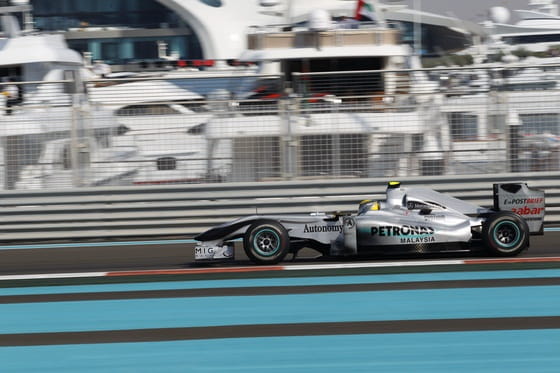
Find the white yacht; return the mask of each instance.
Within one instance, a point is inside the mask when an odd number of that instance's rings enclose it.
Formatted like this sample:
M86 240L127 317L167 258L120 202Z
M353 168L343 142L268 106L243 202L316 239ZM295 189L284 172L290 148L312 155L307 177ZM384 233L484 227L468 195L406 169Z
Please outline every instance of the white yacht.
M0 7L2 34L0 38L0 74L4 79L3 85L18 85L23 92L18 103L8 110L6 101L2 103L2 114L0 118L0 133L3 161L2 173L4 189L58 187L64 184L71 186L99 185L120 183L121 177L127 178L134 171L115 168L107 169L102 162L132 154L134 149L116 149L111 146L111 137L117 132L118 124L115 116L108 110L89 105L81 81L83 68L82 57L76 52L68 48L62 35L36 33L29 29L21 29L18 22L18 15L22 14L25 20L31 8L22 1L17 5Z
M210 115L203 104L205 97L212 96L220 87L231 92L248 90L254 81L254 69L222 69L207 73L182 69L159 76L120 74L121 80L100 80L85 67L82 56L68 48L62 34L37 33L32 29L21 30L17 18L21 13L26 14L31 10L28 5L1 7L3 36L0 40L0 74L17 79L15 84L23 88L23 101L12 108L12 115L0 115L0 135L2 139L3 175L5 189L20 189L104 185L122 185L181 182L198 182L208 177L207 160L208 145L202 129ZM222 162L217 161L212 171L213 177L222 173Z
M139 185L152 184L198 182L205 180L211 174L215 176L221 173L217 170L223 162L217 162L213 170L207 170L208 146L204 133L205 123L214 115L207 107L207 101L205 97L184 88L184 79L170 78L164 80L139 80L90 90L90 100L94 105L101 104L114 112L123 134L113 138L113 145L134 146L138 149L138 158L135 162L139 169L132 182Z
M240 107L236 115L215 116L208 122L206 134L211 141L231 140L232 158L231 181L263 180L287 177L317 177L328 175L355 177L371 177L391 174L410 175L409 169L418 174L440 173L445 172L443 154L446 149L444 118L440 115L436 85L422 73L397 72L396 70L419 67L408 45L400 43L399 31L380 21L374 24L335 24L326 11L317 10L310 14L309 22L295 26L257 28L247 36L249 48L242 55L241 60L257 61L262 72L280 74L288 90L266 95L252 107ZM283 104L287 102L292 106L287 109Z
M533 52L541 52L546 51L552 46L557 46L560 42L560 16L558 12L558 6L555 0L529 0L528 9L514 11L520 20L514 24L508 23L510 19L510 14L508 9L504 7L494 7L490 9L490 15L491 21L486 23L490 36L495 43L500 43L504 48L515 49L524 49Z

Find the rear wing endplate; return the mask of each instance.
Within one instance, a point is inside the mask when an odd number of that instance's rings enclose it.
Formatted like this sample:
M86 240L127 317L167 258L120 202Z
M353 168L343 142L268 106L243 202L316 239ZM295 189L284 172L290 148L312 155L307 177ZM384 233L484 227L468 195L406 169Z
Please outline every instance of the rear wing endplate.
M526 183L502 183L500 184L493 184L494 209L498 211L511 211L519 215L526 220L531 234L542 235L544 231L545 201L545 193L541 190L528 187Z

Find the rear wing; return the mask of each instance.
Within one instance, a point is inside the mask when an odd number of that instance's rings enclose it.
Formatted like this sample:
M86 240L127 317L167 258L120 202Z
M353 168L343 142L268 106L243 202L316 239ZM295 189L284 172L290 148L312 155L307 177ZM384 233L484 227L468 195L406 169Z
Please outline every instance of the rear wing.
M544 231L545 201L545 193L541 190L528 187L526 183L504 183L502 184L493 184L493 189L494 209L498 211L511 211L521 216L528 224L530 232L535 235L542 235Z

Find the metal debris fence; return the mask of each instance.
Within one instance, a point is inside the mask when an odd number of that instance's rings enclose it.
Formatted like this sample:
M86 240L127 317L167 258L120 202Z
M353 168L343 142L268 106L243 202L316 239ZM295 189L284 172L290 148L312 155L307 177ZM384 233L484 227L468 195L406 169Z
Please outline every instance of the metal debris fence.
M385 178L411 176L455 175L560 171L560 94L558 66L515 66L382 71L356 71L313 73L294 73L290 76L257 74L254 68L224 71L172 72L162 76L93 80L70 76L65 81L13 83L21 88L22 100L16 103L2 99L0 121L0 176L4 189L52 189L100 186L184 183L284 181L319 179Z

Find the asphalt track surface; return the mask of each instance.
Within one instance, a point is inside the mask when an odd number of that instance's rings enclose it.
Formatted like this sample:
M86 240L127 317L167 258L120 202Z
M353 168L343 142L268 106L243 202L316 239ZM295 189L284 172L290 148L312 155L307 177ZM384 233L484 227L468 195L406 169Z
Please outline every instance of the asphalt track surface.
M75 292L59 292L56 286L48 293L26 294L27 289L13 289L18 295L0 295L0 309L6 312L1 322L5 331L0 337L0 346L32 346L203 340L230 338L321 336L373 334L560 329L560 317L557 313L559 277L554 275L558 270L536 270L533 275L525 273L516 278L506 278L512 274L503 271L502 278L483 278L440 281L401 281L381 283L375 282L337 285L325 279L326 285L261 286L258 280L246 282L252 286L235 286L143 291L133 290L87 292L88 286L71 287ZM214 314L207 304L220 304L223 313L217 326L212 315L209 319L200 312ZM253 316L238 314L227 315L229 310L252 309ZM160 323L174 313L179 318L171 320L173 328ZM28 325L21 324L29 312L37 319ZM296 309L301 318L296 322L286 311ZM512 294L523 297L531 306L512 298ZM390 310L396 305L403 308L397 312ZM312 299L302 302L301 294ZM113 287L126 287L126 284L112 284ZM116 325L112 331L105 325ZM422 276L411 275L411 280ZM386 310L378 309L381 303ZM147 323L147 316L154 318ZM364 321L362 317L373 318Z
M205 299L221 299L232 304L260 298L300 296L321 297L326 301L336 293L336 297L352 296L356 304L366 302L364 294L384 294L402 291L432 291L481 292L484 302L494 303L492 294L501 294L501 288L505 293L524 294L527 298L534 296L535 314L525 314L523 308L519 308L519 314L508 312L525 304L514 300L505 312L494 314L492 310L502 305L490 308L491 312L485 315L478 314L478 306L472 306L473 313L440 318L356 321L358 320L303 322L256 323L237 325L226 325L159 327L131 327L124 330L91 330L8 332L0 335L0 346L55 346L112 343L208 340L236 338L322 336L377 334L525 330L560 330L560 316L557 311L558 288L560 284L560 276L544 276L537 269L534 274L512 279L504 272L503 278L465 278L442 281L401 281L382 283L319 284L264 287L257 279L245 286L140 290L90 291L87 284L83 290L60 294L53 290L35 294L10 294L0 288L0 307L25 307L33 312L44 307L49 309L57 305L61 308L78 305L86 312L90 304L104 304L99 302L127 302L132 301L161 302L201 302ZM123 245L113 243L90 247L66 247L42 249L0 250L0 275L20 274L104 271L133 271L138 270L199 268L193 261L193 244ZM560 257L560 232L549 232L542 236L533 237L530 250L522 254L520 258ZM284 264L337 263L331 259L317 259L313 251L307 251L295 261ZM430 259L465 258L488 258L482 254L430 255ZM214 266L242 266L251 264L238 247L236 261ZM387 257L359 258L357 261L386 261ZM170 279L143 279L140 281L173 281L173 276L162 276ZM447 299L435 293L441 304L447 304ZM420 256L406 256L406 260L423 260ZM263 304L264 310L258 313L266 316L268 304ZM325 276L311 272L305 276ZM420 297L416 304L422 304L425 299ZM260 273L261 278L267 278L267 273ZM314 306L303 304L304 308ZM540 315L541 310L549 311Z
M44 249L0 250L0 275L7 275L41 273L84 272L93 271L113 271L192 268L200 265L194 262L194 244L152 244L126 245L120 246L118 242L108 245L101 243L97 246L56 247ZM531 257L541 258L552 257L560 257L560 232L546 232L544 236L532 236L530 249L521 254L518 258ZM318 258L318 253L312 250L304 249L298 256L295 261L291 261L289 255L283 264L322 263L336 263L341 261L335 258ZM235 261L211 265L220 267L253 265L247 258L238 243L236 247ZM367 260L371 261L392 259L421 260L427 256L400 256L396 257L376 256L366 258L344 259L344 263L352 260L361 261ZM489 258L483 253L463 253L455 254L428 255L429 259L438 258Z

